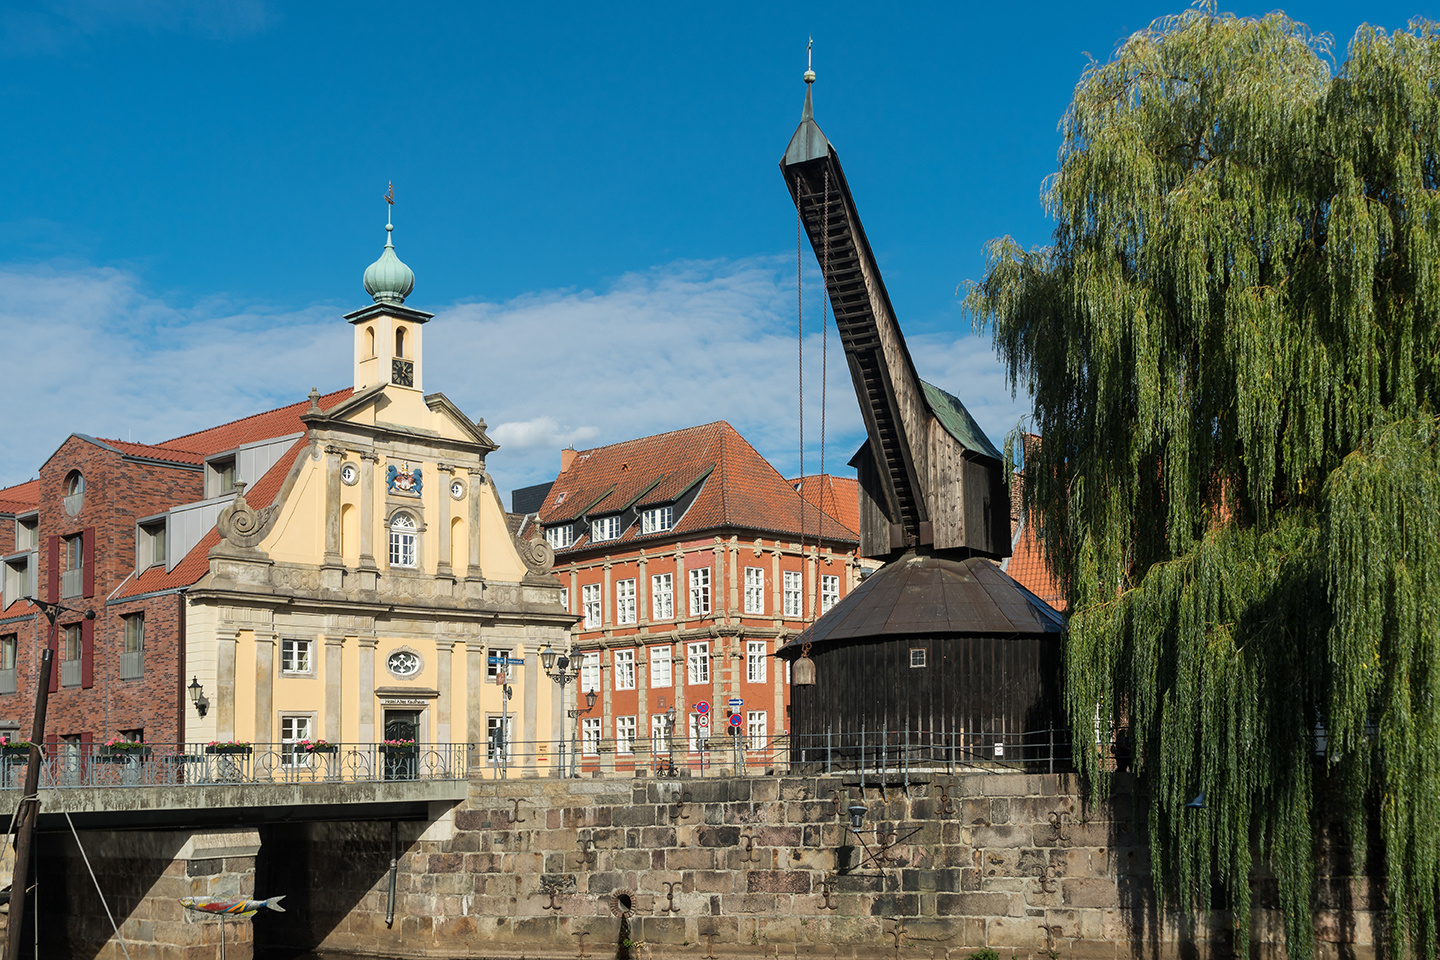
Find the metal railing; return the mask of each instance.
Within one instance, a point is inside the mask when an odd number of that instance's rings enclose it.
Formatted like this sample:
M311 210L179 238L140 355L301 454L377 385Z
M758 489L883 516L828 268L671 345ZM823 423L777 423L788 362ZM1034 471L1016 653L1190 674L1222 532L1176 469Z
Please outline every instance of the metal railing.
M143 678L143 654L140 650L132 652L122 652L120 656L120 677L123 680Z
M14 694L17 690L16 671L13 667L9 669L0 669L0 695L7 694Z
M82 661L78 659L68 659L60 661L60 687L76 687L82 684Z
M581 740L577 756L568 741L509 742L500 761L493 745L485 745L483 761L476 769L477 776L706 776L842 773L903 782L910 774L978 772L1068 772L1072 770L1070 729L1057 727L1035 731L1002 733L859 730L808 736L790 735L752 736L748 734L621 740Z
M353 782L469 779L475 750L468 744L421 744L395 747L382 744L337 744L308 750L297 744L147 744L137 747L108 747L104 745L63 743L42 749L40 784L42 788ZM29 760L28 747L0 747L0 789L17 789L22 785Z

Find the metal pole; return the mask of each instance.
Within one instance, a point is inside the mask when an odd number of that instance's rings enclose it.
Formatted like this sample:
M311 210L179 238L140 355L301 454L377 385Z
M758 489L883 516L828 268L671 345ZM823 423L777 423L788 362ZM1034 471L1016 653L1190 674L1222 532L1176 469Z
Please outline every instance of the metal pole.
M5 956L6 960L19 960L32 844L39 810L38 789L42 759L39 744L43 742L50 681L54 651L47 646L42 653L32 727L30 754L21 798L15 845L15 864L13 872L9 919ZM38 939L39 924L37 914L35 930Z
M862 799L864 796L866 781L866 730L863 721L860 733L860 785Z
M908 776L908 759L910 742L909 733L908 717L904 729L904 753L902 759L902 765L904 782L904 786L908 798L909 781Z
M829 775L832 771L833 730L833 723L827 726L826 757L826 774Z

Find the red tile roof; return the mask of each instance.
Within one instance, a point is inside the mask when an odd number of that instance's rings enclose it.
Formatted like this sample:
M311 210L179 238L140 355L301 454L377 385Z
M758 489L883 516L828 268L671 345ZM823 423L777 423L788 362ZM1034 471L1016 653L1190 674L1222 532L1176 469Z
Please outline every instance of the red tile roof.
M101 438L101 442L112 446L128 455L163 461L198 465L203 464L205 455L199 452L168 445L152 445Z
M796 488L807 501L815 504L850 530L859 533L859 519L858 479L831 475L811 475L786 481Z
M115 600L194 584L209 572L208 551L220 542L219 530L212 527L193 549L168 573L163 566L153 566L129 581L116 593ZM299 438L292 446L254 485L245 490L246 503L257 510L272 504L279 493L286 477L299 455L308 445L307 438Z
M674 537L720 528L735 528L801 538L804 515L804 536L851 543L857 542L857 534L833 518L811 508L806 510L799 494L729 423L717 422L578 452L554 483L539 511L540 523L549 525L621 511L629 507L672 502L697 484L703 484L694 501L668 532L641 535L639 523L632 523L615 544ZM587 530L578 530L575 544L561 553L592 546Z
M21 513L33 510L38 507L39 495L39 482L37 478L32 480L6 488L0 488L0 512L9 513Z
M160 446L210 455L235 448L243 444L299 432L305 429L299 418L309 407L309 400L301 402L165 441ZM319 397L321 409L329 409L349 398L354 388L346 388Z
M1059 583L1049 571L1037 533L1038 526L1033 516L1026 516L1023 512L1024 473L1020 471L1011 477L1012 556L1001 566L1006 573L1035 595L1058 611L1066 611L1066 601Z

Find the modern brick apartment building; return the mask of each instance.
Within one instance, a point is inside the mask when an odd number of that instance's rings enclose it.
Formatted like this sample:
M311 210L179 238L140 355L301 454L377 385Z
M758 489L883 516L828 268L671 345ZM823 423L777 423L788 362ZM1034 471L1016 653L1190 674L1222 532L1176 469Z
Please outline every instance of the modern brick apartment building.
M855 481L824 476L787 481L730 425L722 421L584 451L563 451L560 475L550 484L515 492L512 502L517 512L532 513L556 553L555 574L564 588L567 610L580 618L572 634L582 664L578 687L580 763L584 769L680 766L733 761L738 737L749 766L764 766L773 737L786 732L789 687L784 664L771 658L776 649L845 596L860 577L856 532L839 518L857 517ZM586 709L584 692L597 691L594 707Z

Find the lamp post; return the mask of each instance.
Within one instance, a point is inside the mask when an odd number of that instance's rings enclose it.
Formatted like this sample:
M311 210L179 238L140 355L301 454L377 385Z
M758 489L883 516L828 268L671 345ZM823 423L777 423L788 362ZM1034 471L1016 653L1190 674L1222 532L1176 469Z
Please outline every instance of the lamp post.
M673 705L666 711L664 716L667 724L666 736L667 754L667 775L674 776L675 772L673 760L673 736L676 717L676 711Z
M197 677L192 677L192 682L187 688L191 700L199 716L202 720L208 713L209 701L203 691L203 687L199 682Z
M540 652L541 665L547 676L560 686L560 692L563 705L566 685L579 677L580 664L575 658L560 654L547 645ZM560 762L557 768L557 776L565 777L565 742L562 736L559 742ZM578 726L579 707L573 712L567 711L573 718ZM593 707L593 698L588 698L589 706Z
M573 722L572 727L571 756L571 778L578 778L578 718L583 714L587 714L593 707L598 696L597 691L592 689L584 693L587 706L583 710L578 707L578 697L576 707L566 710L567 714Z

